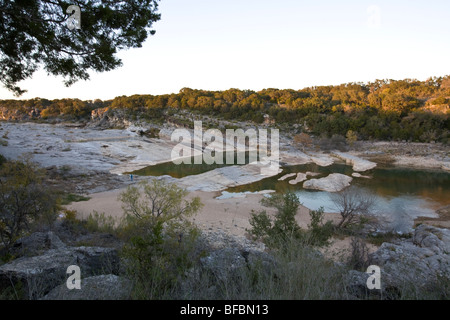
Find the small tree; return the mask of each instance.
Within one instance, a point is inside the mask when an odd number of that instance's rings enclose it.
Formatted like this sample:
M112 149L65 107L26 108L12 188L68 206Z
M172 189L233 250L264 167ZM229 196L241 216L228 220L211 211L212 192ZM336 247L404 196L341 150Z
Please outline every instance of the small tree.
M164 234L174 237L182 238L184 233L188 233L190 223L186 220L201 208L200 198L196 197L190 201L184 199L188 193L186 190L179 187L175 184L166 182L162 180L154 179L150 182L146 181L141 182L139 187L129 186L126 191L120 194L119 199L122 203L122 207L125 213L126 225L125 229L132 229L128 232L133 238L140 237L147 239L152 238L151 242L157 243L161 242Z
M157 219L165 221L189 217L201 208L200 198L196 197L190 201L184 200L188 193L185 189L180 188L176 184L168 183L162 180L154 179L150 182L144 181L140 183L140 187L131 186L118 197L123 203L122 207L125 213L142 219L147 218Z
M357 135L354 131L350 130L348 130L346 134L346 139L347 143L351 146L353 146L358 139Z
M34 226L41 222L49 224L56 219L59 207L57 198L54 193L47 189L43 184L43 172L33 163L28 158L23 161L9 161L2 164L0 171L0 242L8 251L12 244L26 232L31 231Z
M249 222L253 229L247 230L254 239L263 241L267 246L285 249L291 240L300 240L304 244L315 246L322 246L327 244L329 239L333 233L333 226L331 221L324 222L324 212L323 208L310 211L311 222L308 226L308 230L302 230L295 219L300 203L298 197L293 192L288 192L284 194L273 194L268 198L264 198L260 201L264 206L276 208L277 212L273 218L269 216L265 210L258 213L252 212Z
M273 220L265 210L258 213L252 212L250 221L249 222L252 227L252 230L247 230L253 237L255 239L261 240L268 245L271 246L281 245L292 238L299 238L301 235L301 230L295 219L300 202L297 196L293 192L288 192L284 194L275 194L261 200L262 204L267 207L272 207L278 209Z
M130 186L119 197L123 204L123 209L126 214L125 225L122 226L122 234L126 241L122 251L125 260L129 278L134 280L135 284L134 294L138 298L151 299L164 297L167 293L192 265L195 259L195 240L198 233L196 228L186 219L198 211L202 205L198 196L190 201L184 199L189 193L175 184L156 179L149 182L145 181L141 183L139 187Z
M328 239L332 236L334 227L331 220L324 222L324 209L325 208L321 207L317 210L310 210L310 216L311 220L308 226L308 231L310 235L310 240L312 244L320 246L328 244Z
M355 224L363 217L369 215L374 205L374 198L366 192L354 187L348 187L341 191L336 193L331 194L331 198L334 204L339 211L341 216L341 220L338 224L338 228L345 228Z
M367 267L368 267L370 263L369 252L368 246L364 240L358 237L352 237L351 242L351 251L349 256L347 259L347 265L349 268L361 271L365 271Z

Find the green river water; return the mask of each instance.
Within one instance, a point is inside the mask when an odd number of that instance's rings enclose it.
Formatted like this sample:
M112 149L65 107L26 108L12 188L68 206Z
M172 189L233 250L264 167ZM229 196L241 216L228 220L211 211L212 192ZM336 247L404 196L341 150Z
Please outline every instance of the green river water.
M412 220L419 216L435 216L435 210L446 205L450 205L450 172L439 170L406 168L391 166L379 166L362 174L371 178L353 178L352 185L364 189L374 196L376 200L374 213L385 216L390 220L390 227L396 231L405 232L412 227ZM254 192L265 190L273 190L277 192L294 191L298 196L303 205L311 209L322 207L331 212L335 209L328 192L303 189L302 184L292 185L288 183L289 179L278 181L281 176L290 173L305 172L309 171L319 173L315 178L320 178L332 173L342 173L350 176L353 172L352 167L343 163L336 163L330 166L323 167L310 163L305 165L282 166L283 171L279 175L263 179L257 182L230 188L223 192L222 198L231 197L237 193ZM215 164L211 165L203 164L184 164L176 165L171 162L167 162L142 169L134 172L135 175L154 176L170 175L175 178L180 178L190 175L199 174L225 165Z

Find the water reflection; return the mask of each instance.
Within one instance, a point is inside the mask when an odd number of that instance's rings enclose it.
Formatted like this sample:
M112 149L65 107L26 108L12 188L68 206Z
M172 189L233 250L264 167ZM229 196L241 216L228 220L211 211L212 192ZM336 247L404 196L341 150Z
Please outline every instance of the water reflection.
M450 173L436 170L415 169L392 167L378 167L370 171L362 174L370 177L370 179L362 178L354 178L352 184L365 189L371 193L385 199L396 197L404 197L405 201L410 201L407 199L419 198L423 200L428 200L427 205L432 205L433 209L446 205L450 203ZM277 181L280 177L288 173L303 172L316 172L320 174L313 178L320 178L332 173L339 173L350 175L353 173L352 167L344 164L336 164L326 167L321 167L314 164L283 167L283 172L276 176L261 180L251 184L229 188L227 192L257 191L271 189L279 192L292 191L301 193L312 202L323 202L324 206L327 206L327 201L326 192L313 191L302 189L302 183L295 185L289 184L288 179L284 181Z
M440 207L450 204L450 173L443 171L394 167L378 167L362 174L371 178L354 178L352 185L365 189L376 198L376 206L374 210L378 215L389 218L392 228L399 231L405 231L412 226L412 220L419 216L435 216L434 211ZM342 163L336 163L327 167L322 167L312 163L303 165L289 166L284 166L282 173L276 176L267 178L250 184L227 188L226 193L252 193L264 190L273 190L280 192L293 191L298 195L301 202L310 209L317 209L322 206L328 212L336 211L328 192L308 190L302 188L302 183L295 185L289 184L289 179L282 181L277 180L287 173L309 172L319 173L314 178L321 178L333 173L339 173L351 176L353 172L352 167ZM177 165L170 162L136 170L133 174L154 176L167 175L177 178L198 174L228 165L226 164L217 164L213 165L201 164L187 164Z
M187 176L200 174L206 172L222 167L234 165L238 163L238 159L244 159L244 164L249 164L250 155L248 151L244 153L228 152L219 153L218 156L222 158L222 164L212 163L214 164L207 164L203 162L203 156L201 155L185 159L187 163L176 164L171 161L146 167L144 168L130 173L143 176L156 176L169 175L175 178L182 178ZM232 161L226 159L228 155L231 155ZM212 156L215 155L213 151Z
M375 198L374 213L385 218L390 223L387 227L400 232L408 232L413 225L413 220L419 216L436 217L435 210L450 203L450 173L435 170L415 169L392 167L378 167L364 174L371 177L370 179L362 178L354 178L352 185L362 188ZM310 171L320 173L316 178L326 176L331 173L340 173L349 175L353 173L352 168L344 164L334 164L328 167L321 167L314 164L285 167L282 174L247 185L230 188L226 191L231 192L255 191L271 189L281 192L292 191L296 193L303 205L314 210L323 207L328 212L337 212L328 192L303 189L302 184L292 185L285 181L278 181L278 178L287 173L302 172Z
M364 188L375 198L374 207L372 211L376 216L383 217L386 223L385 228L401 232L408 232L413 226L413 220L419 216L436 217L434 210L435 207L440 207L440 203L412 195L399 195L395 196L382 195L375 193L371 189ZM322 191L310 191L302 189L295 191L301 203L312 210L316 210L322 207L328 212L338 212L330 197L330 193Z

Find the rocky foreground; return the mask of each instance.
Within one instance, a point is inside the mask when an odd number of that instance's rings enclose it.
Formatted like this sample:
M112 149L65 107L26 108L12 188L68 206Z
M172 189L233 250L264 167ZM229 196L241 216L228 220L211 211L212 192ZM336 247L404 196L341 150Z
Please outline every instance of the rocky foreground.
M450 230L424 225L420 225L414 230L412 238L399 240L392 243L387 242L383 243L379 249L370 255L370 263L381 267L381 289L378 293L382 296L395 298L401 292L405 290L416 290L419 288L437 289L450 275ZM373 294L366 285L368 274L353 270L349 272L349 280L353 289L358 293Z
M97 300L121 300L130 299L132 284L123 273L122 261L119 255L120 245L111 235L95 235L97 243L109 243L108 247L96 246L92 247L72 245L81 240L88 241L92 235L84 235L76 239L69 239L63 232L64 242L58 236L58 231L35 233L16 242L13 252L18 256L15 260L0 266L0 293L9 290L17 294L19 287L21 296L16 298L52 300L56 299ZM355 270L348 270L343 284L347 289L349 299L364 299L374 296L380 298L400 298L405 289L431 288L438 285L439 281L450 275L450 230L421 225L415 229L412 238L383 243L380 248L369 256L369 263L381 267L381 289L368 290L367 285L368 273ZM261 264L270 272L277 272L277 261L265 250L265 246L239 237L233 237L221 232L209 232L202 235L207 254L200 260L200 271L187 273L186 281L197 281L198 272L212 274L217 281L234 281L234 276L244 269L250 268L255 264ZM78 265L82 273L81 290L69 290L66 283L68 278L67 269L69 265ZM216 290L212 287L203 290ZM314 253L321 257L319 252Z

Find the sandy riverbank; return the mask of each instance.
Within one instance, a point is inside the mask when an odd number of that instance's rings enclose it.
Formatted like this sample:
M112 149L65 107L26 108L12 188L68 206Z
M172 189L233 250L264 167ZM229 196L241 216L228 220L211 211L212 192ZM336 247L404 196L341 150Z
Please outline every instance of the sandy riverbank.
M237 198L215 199L221 192L214 192L194 191L189 193L188 198L199 197L204 205L200 211L193 219L198 226L205 230L219 229L227 232L233 235L242 236L246 235L245 229L250 228L249 219L250 219L252 210L258 211L263 209L270 213L275 213L274 209L264 207L259 203L263 196L262 194L248 194L242 197ZM80 218L85 218L94 211L106 213L108 215L119 218L123 216L123 212L120 201L118 199L119 194L126 189L123 188L104 192L96 193L89 195L91 199L87 201L73 203L67 206L68 209L77 211ZM297 215L297 219L300 225L306 228L309 222L309 209L301 205ZM338 217L334 214L327 214L327 219L334 219Z
M204 205L202 208L192 219L201 230L208 232L223 232L232 236L249 238L246 229L250 228L249 220L251 216L252 210L256 211L265 210L270 214L275 214L275 209L262 206L260 202L264 195L262 194L249 194L237 198L215 199L221 192L214 192L194 191L189 193L188 198L199 197ZM104 212L109 215L119 218L123 216L123 212L120 201L116 198L126 189L122 188L105 192L95 193L90 195L91 199L84 202L77 202L67 206L68 209L77 211L79 218L85 218L95 210L100 213ZM349 255L351 248L351 240L348 236L347 238L333 238L329 247L320 249L328 257L338 260ZM296 218L297 222L305 230L310 222L309 209L300 205ZM335 213L325 213L325 221L330 220L335 222L339 221L339 215ZM369 252L374 252L378 247L368 244Z

